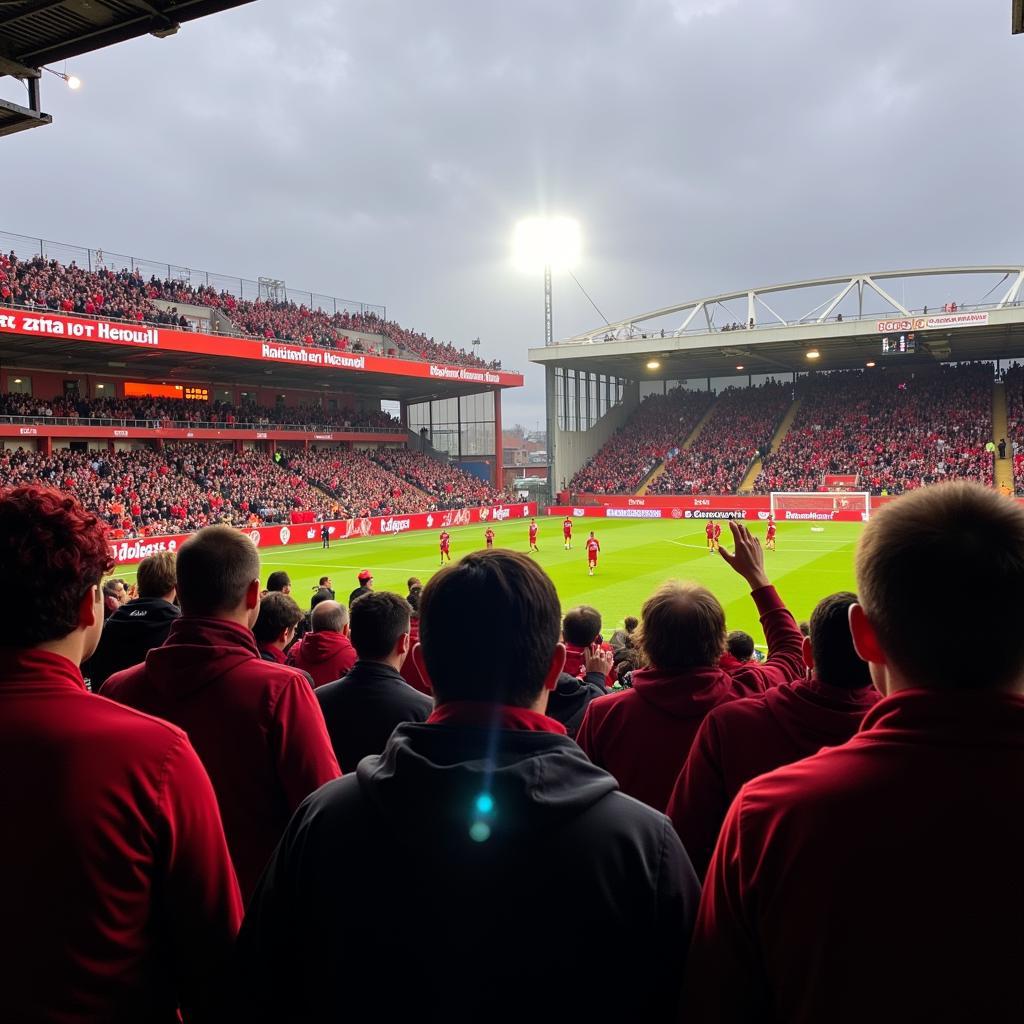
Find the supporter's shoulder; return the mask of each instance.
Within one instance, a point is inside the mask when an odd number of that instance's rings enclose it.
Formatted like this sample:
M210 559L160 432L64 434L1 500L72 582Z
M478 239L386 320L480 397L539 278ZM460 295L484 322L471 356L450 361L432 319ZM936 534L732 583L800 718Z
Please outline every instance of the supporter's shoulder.
M603 716L607 714L617 707L622 706L636 698L632 688L627 688L618 691L606 692L592 700L588 706L588 713Z
M92 699L102 702L101 718L110 725L112 731L118 731L123 735L134 735L140 742L143 749L154 748L165 751L175 746L188 743L187 735L181 728L163 719L136 709L107 696L104 688L104 694L93 695ZM135 670L130 669L118 674L120 676Z
M721 730L742 726L749 722L755 722L768 713L767 695L772 691L740 697L723 702L711 710L706 717L706 721L713 723L715 727Z
M105 697L117 701L134 692L137 687L144 684L146 673L146 667L144 661L140 663L114 673L107 677L100 689L100 693Z

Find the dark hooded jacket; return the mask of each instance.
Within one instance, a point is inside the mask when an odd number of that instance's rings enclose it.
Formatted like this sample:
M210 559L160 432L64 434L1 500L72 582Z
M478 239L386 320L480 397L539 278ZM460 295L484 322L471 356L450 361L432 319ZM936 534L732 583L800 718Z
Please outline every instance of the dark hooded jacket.
M144 663L109 677L102 695L171 722L184 729L210 776L221 810L227 839L244 899L248 897L294 809L318 786L340 775L318 703L305 677L295 669L262 661L250 630L225 620L187 617L175 621L165 645L149 653Z
M821 748L843 744L857 732L866 713L882 698L872 685L857 689L838 688L813 680L800 680L771 689L761 696L732 701L714 709L702 722L671 796L667 809L699 875L703 878L729 805L744 783L760 775L818 752Z
M163 644L173 623L181 614L176 605L159 598L138 598L122 606L105 622L96 651L82 666L83 676L89 680L93 691L97 692L110 675L143 661L150 650Z
M345 677L318 688L316 695L321 707L336 757L343 772L353 771L364 756L381 753L396 726L404 722L425 722L434 707L433 699L410 686L398 671L383 663L360 659Z
M341 1020L492 1021L651 1021L672 1019L699 891L692 869L668 819L618 792L614 779L591 764L569 738L545 732L407 723L395 730L383 754L363 759L355 773L322 788L298 809L252 900L239 941L239 974L233 1009L246 1024ZM480 794L493 795L488 831L471 833ZM593 965L618 954L630 962L594 976Z
M561 723L565 727L570 738L575 739L590 701L609 692L605 685L606 677L601 672L588 673L582 679L564 671L559 677L556 687L549 695L546 714Z

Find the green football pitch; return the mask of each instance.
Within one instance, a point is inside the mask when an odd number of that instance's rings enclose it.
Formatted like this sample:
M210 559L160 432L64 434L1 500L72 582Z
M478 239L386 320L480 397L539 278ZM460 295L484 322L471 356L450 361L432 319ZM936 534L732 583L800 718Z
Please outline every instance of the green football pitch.
M709 587L724 604L729 628L748 630L761 645L764 637L745 583L719 557L707 554L704 521L576 519L572 551L563 550L560 518L539 518L539 553L533 556L555 582L564 610L586 602L602 612L605 636L621 625L625 615L639 615L644 600L667 578L695 580ZM407 578L414 575L425 581L438 569L438 530L335 542L328 551L315 544L261 551L263 580L274 570L287 570L293 582L293 596L306 608L321 575L329 575L342 601L357 585L356 574L364 568L374 573L374 587L404 594ZM782 597L797 619L806 619L819 599L838 590L854 590L853 553L861 524L824 523L816 533L808 523L783 523L778 525L777 550L765 552L767 570ZM495 546L528 551L527 519L494 524ZM452 558L483 548L485 524L450 529ZM592 527L603 547L595 577L588 576L584 541ZM749 525L763 543L765 527L761 522ZM115 569L116 576L134 579L134 568ZM731 536L726 524L721 539L731 548Z

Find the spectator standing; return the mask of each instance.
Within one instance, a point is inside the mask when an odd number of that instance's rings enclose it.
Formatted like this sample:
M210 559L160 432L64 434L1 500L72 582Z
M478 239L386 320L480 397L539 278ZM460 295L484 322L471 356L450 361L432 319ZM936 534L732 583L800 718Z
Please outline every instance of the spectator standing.
M1018 1020L1024 1007L1019 981L1024 890L1020 881L1024 820L1017 811L1024 800L1024 632L978 629L980 624L1024 617L1024 510L981 485L958 483L919 490L883 507L863 529L855 559L859 602L849 611L853 642L882 695L852 740L746 783L732 803L711 861L688 970L683 1014L687 1020L744 1021L770 1018L795 1022L889 1020ZM871 969L857 969L867 950Z
M320 531L320 535L322 542L322 549L329 549L330 545L330 529L327 524L323 524Z
M347 608L332 600L325 600L316 605L310 613L311 631L290 649L287 656L287 663L308 673L317 687L341 678L348 673L356 662L357 655L349 636L349 613Z
M247 1022L365 1018L381 1013L380 949L401 966L401 984L388 986L388 1014L394 1019L468 1020L494 1015L506 1019L593 1020L669 1020L676 1004L698 884L668 819L619 794L613 778L590 763L543 709L563 665L557 593L549 578L523 554L496 550L471 554L432 577L423 593L420 647L414 653L431 680L439 704L428 722L399 725L382 754L364 758L355 774L319 789L296 814L252 901L239 943L240 974L236 1013ZM606 971L599 983L580 983L577 973L546 969L524 973L522 954L536 945L537 914L528 908L572 907L560 922L559 944L567 949L619 950L644 937L643 971ZM495 658L495 652L515 649L517 658Z
M292 582L288 573L282 569L271 573L268 577L266 589L268 593L273 593L278 592L287 595L292 594Z
M358 587L350 593L348 604L350 609L355 601L366 594L372 592L373 574L368 570L361 570L357 577L358 583Z
M177 575L182 617L174 622L165 645L149 654L145 663L111 676L104 688L105 696L174 722L187 732L212 779L224 819L224 827L244 898L248 898L291 813L309 793L340 774L319 708L305 677L295 669L262 661L251 628L259 612L259 555L248 537L228 526L212 526L198 532L178 550Z
M744 525L730 521L736 553L719 548L720 555L748 582L768 643L769 656L766 664L745 663L731 673L720 667L726 636L724 611L717 598L702 586L672 582L663 585L644 605L637 643L650 666L631 672L632 687L591 701L576 739L591 759L614 775L625 792L658 809L664 809L702 719L717 704L758 693L802 674L802 639L795 621L769 582L760 545Z
M0 573L10 584L0 591L0 804L6 834L0 849L5 934L0 965L5 1020L81 1023L175 1022L181 1009L189 1021L213 1021L211 993L228 960L241 915L241 902L211 783L182 730L87 692L78 666L97 646L104 617L100 578L112 568L106 531L77 501L55 491L30 487L0 492Z
M760 696L733 701L714 708L702 723L678 779L667 809L699 876L703 877L728 807L744 782L815 753L824 747L841 745L856 733L865 715L880 698L865 663L855 654L849 628L849 608L857 602L855 594L843 592L824 597L812 613L810 638L803 641L804 660L811 677L770 689Z
M180 617L180 611L174 603L176 596L175 552L165 551L148 556L139 563L137 577L138 597L123 605L107 619L96 652L83 666L83 674L87 677L94 692L99 691L106 679L114 673L143 661L150 650L163 644L174 621Z
M352 636L358 660L345 677L320 688L317 694L335 753L343 771L353 771L363 757L383 751L388 739L396 726L403 722L424 722L433 710L432 698L408 685L400 672L410 652L410 605L399 596L388 592L367 595L352 608Z
M610 638L609 642L613 650L616 651L627 646L631 646L633 642L633 634L639 624L639 620L634 616L627 616L624 620L624 625L622 629L618 629L613 632Z

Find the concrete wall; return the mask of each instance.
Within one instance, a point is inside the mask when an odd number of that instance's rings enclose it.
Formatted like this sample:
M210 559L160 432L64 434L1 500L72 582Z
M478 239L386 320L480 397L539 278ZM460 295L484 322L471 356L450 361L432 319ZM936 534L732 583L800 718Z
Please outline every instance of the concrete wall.
M557 426L557 416L552 415L550 419L554 441L552 460L554 474L552 487L553 491L559 490L585 462L595 454L610 437L624 425L639 405L639 383L628 382L624 385L622 402L611 409L589 430L576 432L560 430ZM549 407L554 413L554 384L553 375L548 384L550 391L548 397Z

